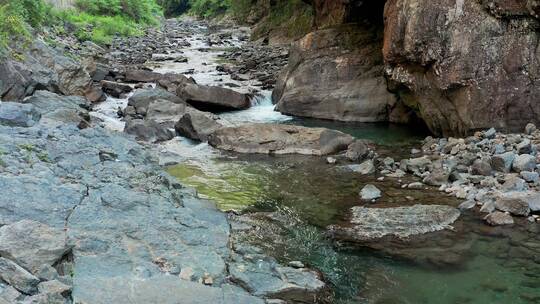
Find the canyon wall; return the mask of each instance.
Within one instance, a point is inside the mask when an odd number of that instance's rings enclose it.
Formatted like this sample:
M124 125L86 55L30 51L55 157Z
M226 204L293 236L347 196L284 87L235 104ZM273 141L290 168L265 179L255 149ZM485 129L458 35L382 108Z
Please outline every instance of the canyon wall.
M479 129L494 127L508 131L521 130L527 122L540 123L539 53L538 49L540 4L533 0L374 0L356 1L304 0L313 6L317 30L294 44L290 64L280 79L274 98L279 110L293 115L348 121L375 121L410 122L413 117L420 117L435 135L464 135ZM370 39L343 39L351 35ZM370 111L376 103L381 111ZM345 53L348 57L346 61L342 60ZM393 93L389 98L386 90ZM326 58L322 65L320 57ZM373 113L369 118L365 113Z

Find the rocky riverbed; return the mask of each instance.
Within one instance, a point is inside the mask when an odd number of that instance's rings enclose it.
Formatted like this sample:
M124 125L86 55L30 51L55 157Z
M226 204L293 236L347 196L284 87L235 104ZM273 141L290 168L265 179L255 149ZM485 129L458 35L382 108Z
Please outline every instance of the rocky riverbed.
M432 303L444 293L443 303L490 303L494 302L535 303L540 297L536 285L540 269L538 228L538 146L540 131L530 124L522 134L501 134L493 128L463 139L423 137L403 126L327 122L294 118L275 112L267 89L272 87L278 71L286 64L286 48L247 43L248 29L219 27L188 19L170 21L142 37L116 40L108 51L86 43L79 53L92 53L95 60L81 73L69 59L62 65L42 66L37 59L29 69L48 70L48 78L13 84L2 96L30 96L20 102L0 102L0 184L5 194L0 213L0 303L125 303L177 303L179 298L189 303ZM107 97L85 99L56 88L63 78L75 73L80 79L67 88L86 88L78 94L95 97L91 88L101 88ZM34 56L53 52L44 45Z

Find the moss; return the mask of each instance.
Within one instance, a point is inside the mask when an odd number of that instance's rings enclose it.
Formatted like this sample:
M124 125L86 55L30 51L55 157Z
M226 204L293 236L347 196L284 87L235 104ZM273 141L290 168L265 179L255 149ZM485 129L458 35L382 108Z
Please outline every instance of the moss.
M196 189L201 197L213 200L219 208L225 211L232 210L240 211L256 203L258 197L262 196L266 182L262 179L263 174L259 174L261 169L257 166L232 164L227 165L232 167L225 168L219 173L204 172L201 168L195 165L182 164L168 168L168 173L176 177L183 183Z

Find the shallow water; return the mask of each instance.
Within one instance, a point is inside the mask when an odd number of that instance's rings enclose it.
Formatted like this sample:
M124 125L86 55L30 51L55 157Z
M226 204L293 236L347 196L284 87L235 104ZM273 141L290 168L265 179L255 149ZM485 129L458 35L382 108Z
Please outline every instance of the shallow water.
M268 234L246 236L247 240L261 246L269 254L284 262L298 260L321 271L335 294L335 303L436 303L440 304L461 303L540 303L540 229L537 224L529 224L524 220L519 223L519 228L494 228L485 226L478 215L464 214L456 224L453 234L463 259L460 263L445 267L422 264L372 250L352 250L345 247L337 247L326 237L325 228L329 225L344 222L350 207L363 204L358 197L358 190L367 183L373 183L383 191L383 197L374 206L399 206L416 204L447 204L455 206L461 202L434 189L420 190L403 190L400 186L411 178L377 180L378 175L362 176L348 170L345 166L327 165L325 159L301 156L238 155L220 152L203 143L197 143L184 138L176 138L159 146L160 150L169 155L172 160L181 164L167 167L168 171L183 183L197 189L201 196L213 200L224 210L242 210L246 212L271 211L286 218L284 222L268 222L266 226L279 225L279 239ZM377 152L383 156L403 157L427 135L424 130L389 124L354 124L294 118L275 112L270 100L270 92L262 91L251 109L220 114L222 118L235 125L253 122L276 122L337 129L357 137L371 140L378 144ZM253 83L235 81L215 70L222 49L208 47L204 42L205 28L190 39L192 46L184 50L183 55L189 58L188 63L160 63L156 71L182 73L194 68L192 77L202 84L240 86L237 91L254 92ZM114 109L125 106L126 100L107 99L93 114L104 119L108 128L120 130L124 124L116 118ZM449 241L445 239L434 239L433 243L443 245ZM230 45L241 45L234 38Z

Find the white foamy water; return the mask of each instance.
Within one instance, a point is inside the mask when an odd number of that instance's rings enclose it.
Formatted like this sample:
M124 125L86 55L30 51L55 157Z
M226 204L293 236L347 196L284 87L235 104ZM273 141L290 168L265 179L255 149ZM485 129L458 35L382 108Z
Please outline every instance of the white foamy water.
M255 97L253 106L248 109L240 111L222 113L219 116L234 125L241 125L247 123L278 123L288 121L293 118L290 116L284 115L279 112L275 111L275 105L272 103L270 91L263 91L261 96Z

